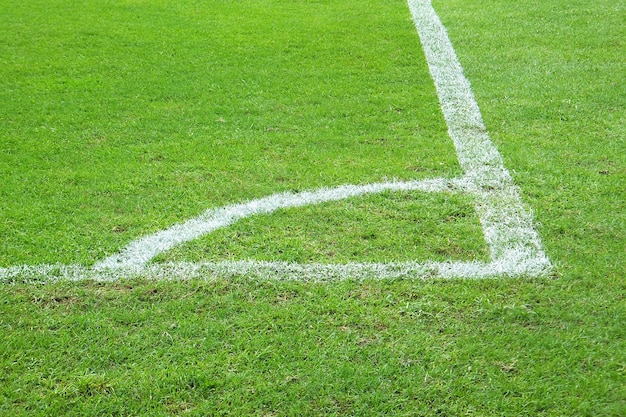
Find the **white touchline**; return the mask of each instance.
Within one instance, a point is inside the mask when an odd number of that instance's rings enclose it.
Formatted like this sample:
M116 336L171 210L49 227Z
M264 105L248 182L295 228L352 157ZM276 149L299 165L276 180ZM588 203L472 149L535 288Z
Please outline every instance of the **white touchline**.
M476 208L484 230L486 240L491 249L491 257L493 261L516 262L532 259L544 269L550 268L550 263L542 249L539 237L534 228L530 211L524 207L518 190L505 167L502 158L491 141L484 125L479 107L475 99L468 80L463 76L463 70L443 25L432 7L430 0L408 0L409 6L421 40L431 75L434 81L444 117L447 122L449 134L454 143L459 160L467 178L473 181L475 188L474 193L477 198Z
M359 185L347 185L297 193L280 193L242 203L211 209L197 217L132 242L118 253L99 262L91 268L79 265L24 265L0 269L0 282L29 280L46 281L62 279L79 280L83 279L110 280L138 276L160 279L186 279L196 277L229 277L239 275L264 279L334 280L349 278L356 279L370 279L443 277L477 278L520 275L537 276L547 273L551 269L551 265L541 246L539 237L533 226L532 215L522 202L520 194L487 132L477 103L443 25L432 7L430 0L407 0L420 38L448 128L449 134L454 143L460 164L465 173L462 178L437 178L417 181L393 182ZM267 214L282 208L299 207L389 191L409 191L465 193L472 195L490 250L491 262L421 262L322 264L303 264L257 261L228 261L218 262L149 264L155 256L180 244L197 238L250 216Z

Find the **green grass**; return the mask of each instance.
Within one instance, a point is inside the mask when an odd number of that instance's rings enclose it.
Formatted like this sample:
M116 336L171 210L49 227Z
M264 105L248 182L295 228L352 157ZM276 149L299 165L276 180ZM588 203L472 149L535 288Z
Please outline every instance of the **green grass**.
M2 191L0 266L57 262L90 264L113 253L133 239L192 217L208 208L264 196L284 190L301 190L342 184L456 175L460 172L420 47L406 8L398 4L326 2L255 0L243 3L223 1L197 2L57 2L26 1L17 7L5 3L2 7L0 90L0 174L4 180Z
M385 413L401 415L620 415L623 390L619 383L623 367L618 349L624 338L618 305L607 305L603 294L591 293L584 297L563 297L577 287L562 280L514 280L413 282L409 281L321 284L254 282L245 280L204 282L137 282L116 284L68 283L32 287L2 288L3 316L13 318L3 324L1 394L6 412L51 415L269 415L379 415Z
M313 262L342 263L358 260L366 262L396 262L420 260L489 260L489 251L482 234L482 229L471 202L466 196L409 192L388 192L380 195L358 198L295 209L283 209L272 215L250 218L210 234L200 239L180 246L158 257L155 261L212 261L246 259L307 263Z
M513 279L315 283L249 281L244 276L230 281L79 283L0 286L0 411L13 415L380 415L622 416L626 411L626 323L625 90L623 77L626 4L613 1L437 0L433 3L445 24L476 95L492 137L536 219L547 254L556 267L553 277ZM410 17L404 1L220 1L167 3L154 1L0 3L0 266L70 261L90 264L135 238L214 207L282 191L372 181L453 176L460 173ZM328 262L339 259L382 260L388 256L436 258L456 244L473 252L451 254L457 259L478 259L484 249L468 201L436 194L405 200L410 194L388 194L297 211L287 210L229 229L163 256L198 260L278 256L282 246L294 250L286 256ZM336 240L344 245L331 257L316 250L329 246L329 220L346 226ZM425 245L406 246L392 236L411 234L414 227L424 227ZM246 236L248 244L233 243L233 236ZM369 247L373 233L381 245ZM403 212L422 220L415 224ZM443 243L453 227L450 244Z

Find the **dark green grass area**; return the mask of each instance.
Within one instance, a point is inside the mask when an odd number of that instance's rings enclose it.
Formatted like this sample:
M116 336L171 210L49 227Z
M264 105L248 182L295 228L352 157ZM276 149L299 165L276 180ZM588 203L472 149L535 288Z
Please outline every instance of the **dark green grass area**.
M460 195L428 194L413 192L388 192L383 194L294 209L282 209L271 215L251 217L192 242L182 245L159 257L154 261L210 261L250 259L270 261L343 263L354 261L375 262L469 260L489 260L489 251L484 239L482 229L470 199Z
M456 175L460 172L410 16L402 1L290 1L274 0L220 1L30 1L0 3L0 166L2 206L0 210L0 265L48 263L92 263L120 249L131 240L196 215L206 209L287 190L299 190L350 183Z
M606 306L607 291L581 294L577 286L564 280L404 281L323 284L252 282L246 280L197 282L60 283L43 286L0 286L1 329L0 350L0 407L13 415L419 415L619 415L623 410L623 337L623 310L616 304Z
M246 279L171 282L67 283L0 286L0 410L7 415L192 415L621 416L626 415L626 216L624 192L626 181L624 51L626 6L623 1L435 0L434 4L448 31L474 90L488 128L526 202L532 208L545 249L556 269L550 278L314 283L250 281ZM0 264L67 261L92 262L137 237L213 207L289 190L353 182L378 181L384 177L415 178L459 174L407 10L402 1L326 1L96 2L0 2L0 176ZM292 224L294 238L310 234L299 213L277 212ZM266 239L285 231L271 215L237 227L272 226ZM323 217L341 205L311 207L307 215ZM445 217L446 207L432 207L433 219ZM370 199L340 203L368 208ZM231 232L223 230L222 243L233 245ZM256 105L271 109L263 117L255 113ZM398 231L405 234L407 217L402 216ZM198 260L207 245L197 241ZM359 130L367 121L377 128ZM400 203L386 200L389 211ZM341 35L341 42L323 41ZM429 233L446 226L438 222Z

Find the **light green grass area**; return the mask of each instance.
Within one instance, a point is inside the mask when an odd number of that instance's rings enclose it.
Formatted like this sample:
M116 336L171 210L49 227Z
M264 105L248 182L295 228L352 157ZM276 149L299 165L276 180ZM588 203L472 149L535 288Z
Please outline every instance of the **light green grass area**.
M0 53L0 170L3 204L0 214L0 266L58 262L90 264L120 249L129 241L194 216L207 209L275 193L354 183L459 175L460 171L407 7L397 2L324 2L263 0L193 2L60 1L46 2L29 0L16 5L3 1Z
M489 132L532 211L548 256L556 267L552 277L483 280L399 280L336 283L250 281L245 276L230 280L0 285L0 409L4 415L181 415L623 416L626 413L626 4L621 0L436 0L433 3L447 29L481 107ZM205 208L258 198L281 190L460 174L406 4L400 0L0 1L0 266L39 262L84 262L86 265L112 253L133 239L201 213ZM470 201L442 194L390 193L247 219L163 256L164 259L233 259L290 256L323 262L382 259L387 256L479 259L485 251ZM331 255L317 251L335 242L330 232L335 221L341 231L335 241L343 245Z

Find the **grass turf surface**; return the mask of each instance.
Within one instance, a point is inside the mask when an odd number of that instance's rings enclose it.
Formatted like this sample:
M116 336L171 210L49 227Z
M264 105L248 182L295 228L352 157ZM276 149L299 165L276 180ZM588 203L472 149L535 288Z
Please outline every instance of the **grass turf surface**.
M4 6L7 25L2 25L5 45L0 112L4 118L1 129L3 193L1 264L78 263L89 265L119 250L128 241L194 216L208 208L256 198L286 190L300 190L344 184L455 175L461 173L438 106L436 94L405 5L394 4L338 2L321 3L256 0L243 3L213 1L205 3L131 2L29 2L18 8Z
M0 407L14 415L85 414L119 415L296 414L501 415L623 415L625 408L625 220L623 191L626 165L624 147L624 5L617 3L440 0L435 3L475 92L492 137L535 214L547 252L556 267L555 277L528 280L343 282L324 284L246 281L81 283L1 287ZM404 2L256 2L245 2L249 14L242 17L240 3L208 2L220 11L219 20L206 4L185 2L174 7L156 2L96 2L83 4L22 2L19 7L2 2L2 137L2 265L45 262L92 262L136 236L194 215L207 207L290 189L379 180L384 176L407 178L456 175L459 171ZM287 64L296 56L302 65L274 71L277 45ZM180 45L165 58L153 54L165 41ZM234 48L206 48L209 34ZM300 6L318 12L293 16ZM221 71L207 65L223 63ZM332 80L344 77L340 88Z

